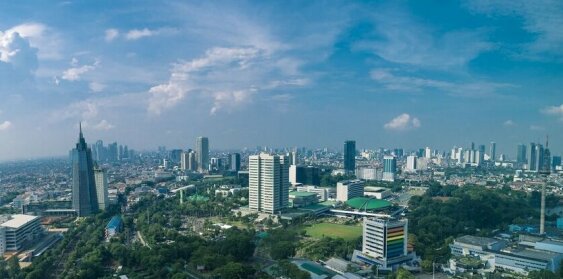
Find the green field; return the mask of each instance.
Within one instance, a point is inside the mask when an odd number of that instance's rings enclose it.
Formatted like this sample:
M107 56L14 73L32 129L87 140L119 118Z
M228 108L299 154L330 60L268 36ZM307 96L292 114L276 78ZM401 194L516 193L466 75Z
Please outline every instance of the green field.
M362 226L354 226L338 224L326 223L319 223L306 228L307 235L319 239L323 237L329 237L338 238L336 237L342 238L346 240L354 240L362 235Z

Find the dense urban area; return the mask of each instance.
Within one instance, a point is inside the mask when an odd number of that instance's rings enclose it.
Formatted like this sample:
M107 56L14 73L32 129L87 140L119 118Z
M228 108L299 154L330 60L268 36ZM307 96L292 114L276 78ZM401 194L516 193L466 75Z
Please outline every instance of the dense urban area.
M0 278L386 278L561 278L563 274L563 207L560 203L563 175L560 156L550 154L548 142L516 146L514 156L496 153L496 144L461 147L440 151L428 147L417 150L385 149L357 150L355 140L346 140L342 150L299 148L277 148L259 147L235 151L213 150L207 137L196 138L194 149L168 149L162 146L156 151L139 152L117 143L106 145L100 140L89 146L80 130L78 142L67 158L58 158L0 163L1 210L0 235Z

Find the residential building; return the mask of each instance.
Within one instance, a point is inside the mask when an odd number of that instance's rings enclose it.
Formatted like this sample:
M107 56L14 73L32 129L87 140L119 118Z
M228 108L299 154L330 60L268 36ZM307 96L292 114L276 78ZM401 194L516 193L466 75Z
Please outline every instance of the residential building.
M287 156L270 155L262 152L260 155L254 155L249 157L249 207L251 210L273 214L277 213L281 210L288 207L289 199L289 160Z

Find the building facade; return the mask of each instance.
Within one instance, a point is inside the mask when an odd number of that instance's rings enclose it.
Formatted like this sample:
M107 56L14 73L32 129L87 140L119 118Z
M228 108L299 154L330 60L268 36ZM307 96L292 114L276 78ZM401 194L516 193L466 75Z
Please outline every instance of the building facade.
M240 170L241 166L241 157L239 153L233 153L231 154L230 155L230 171L234 171L238 172Z
M396 175L397 164L396 159L394 156L386 156L388 155L384 156L384 168L383 175L382 179L383 181L394 182Z
M356 142L352 140L346 140L344 144L344 170L348 173L354 173L356 165L355 166L356 146Z
M43 234L43 229L40 224L40 218L36 216L20 214L10 216L10 220L0 224L4 231L5 247L5 251L19 251L30 244L31 244Z
M108 192L108 182L107 173L105 169L100 168L96 167L94 170L95 181L96 187L96 191L98 206L99 209L103 210L107 209L108 205L109 205Z
M249 208L254 211L269 213L274 214L288 207L289 199L289 160L287 156L272 155L263 153L249 157Z

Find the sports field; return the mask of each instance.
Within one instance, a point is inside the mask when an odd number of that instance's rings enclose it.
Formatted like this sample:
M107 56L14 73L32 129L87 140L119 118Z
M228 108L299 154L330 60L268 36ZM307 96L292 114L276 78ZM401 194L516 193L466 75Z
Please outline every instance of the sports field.
M354 240L362 235L362 226L355 226L338 224L328 223L319 223L306 228L307 235L319 239L324 237L342 238L346 240Z

